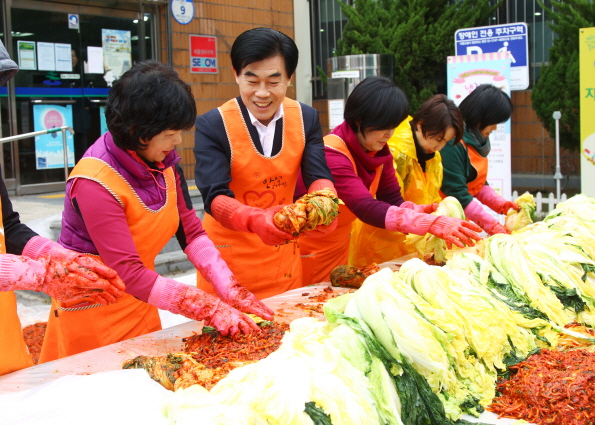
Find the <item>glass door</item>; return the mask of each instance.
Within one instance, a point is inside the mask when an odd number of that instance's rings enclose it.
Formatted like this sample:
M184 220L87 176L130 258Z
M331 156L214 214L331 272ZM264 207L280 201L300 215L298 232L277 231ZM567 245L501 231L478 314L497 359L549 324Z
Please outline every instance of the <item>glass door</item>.
M13 55L19 61L20 69L15 78L16 92L17 125L19 134L68 125L75 130L74 136L68 135L68 160L70 168L79 160L89 146L105 131L104 106L110 88L115 80L136 61L151 57L151 40L148 36L139 42L139 33L150 35L153 14L145 14L144 19L139 21L140 12L104 8L81 8L85 13L78 14L79 29L69 28L69 14L79 12L79 6L67 6L45 2L28 2L39 5L39 9L19 9L19 2L15 2L11 11ZM18 147L18 172L21 185L39 185L64 182L64 161L61 132L20 141ZM49 190L40 187L39 191L33 189L30 193Z

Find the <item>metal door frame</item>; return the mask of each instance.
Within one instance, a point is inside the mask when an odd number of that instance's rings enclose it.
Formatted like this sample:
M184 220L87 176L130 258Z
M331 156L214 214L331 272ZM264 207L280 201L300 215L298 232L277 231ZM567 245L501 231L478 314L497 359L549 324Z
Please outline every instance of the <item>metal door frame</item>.
M168 4L168 0L138 0L134 1L120 0L111 1L109 5L105 7L105 1L83 0L66 0L71 4L59 3L54 3L50 1L28 0L0 0L3 14L4 37L3 41L10 57L15 58L12 45L12 8L56 12L86 14L99 16L118 17L137 19L143 23L145 13L151 13L155 17L151 35L151 57L160 58L161 48L160 25L164 11L164 7ZM58 182L21 185L18 145L18 140L13 140L12 145L12 166L14 178L5 180L4 167L2 167L2 176L10 193L15 193L17 196L54 191L64 191L66 182ZM8 94L8 107L9 137L18 135L16 97L16 87L13 80L9 80L7 84ZM147 53L144 40L146 35L145 26L141 25L139 29L139 60L147 59ZM4 162L3 153L0 149L0 165ZM171 50L168 36L168 52ZM2 133L3 138L8 136Z

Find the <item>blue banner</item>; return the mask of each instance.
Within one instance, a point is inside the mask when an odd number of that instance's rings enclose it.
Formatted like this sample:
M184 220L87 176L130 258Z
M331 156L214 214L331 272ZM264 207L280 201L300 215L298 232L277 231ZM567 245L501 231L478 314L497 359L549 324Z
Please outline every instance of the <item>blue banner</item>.
M61 130L55 132L35 137L36 169L64 168L64 156L62 134ZM33 105L34 123L34 131L38 131L67 126L73 127L72 109L72 105L61 106L59 105ZM66 131L66 136L68 156L68 167L74 167L74 148L73 137L71 133Z

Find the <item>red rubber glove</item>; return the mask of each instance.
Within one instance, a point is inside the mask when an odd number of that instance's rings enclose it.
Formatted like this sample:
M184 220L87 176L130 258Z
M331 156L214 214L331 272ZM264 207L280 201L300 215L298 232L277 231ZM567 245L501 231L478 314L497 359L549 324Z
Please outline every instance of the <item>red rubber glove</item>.
M103 279L111 283L105 291L109 293L116 298L121 298L125 289L125 285L115 271L99 261L84 254L67 249L63 247L58 243L46 238L39 236L35 236L29 240L23 250L22 255L35 259L41 256L49 256L52 260L59 261L75 262L80 265L90 270Z
M468 246L474 246L476 241L481 239L478 233L481 232L481 228L475 224L467 221L452 217L444 216L439 216L430 227L428 233L437 236L445 241L448 249L451 249L453 244L461 248Z
M499 214L506 215L511 208L519 212L520 208L516 203L507 200L501 196L497 194L493 188L486 184L482 188L479 193L475 196L479 201L487 206Z
M247 333L261 330L250 318L239 311L228 305L218 298L206 292L179 282L159 276L156 280L148 300L148 303L161 309L170 311L175 314L180 314L188 318L199 321L204 321L205 325L214 327L223 335L235 335L240 332Z
M423 213L430 214L437 210L437 209L439 205L438 203L426 204L427 205L421 204L416 204L410 201L404 201L400 206L400 208L406 208L411 209L419 213Z
M338 216L328 225L318 225L315 229L301 232L303 236L305 236L317 238L325 236L333 232L336 228L338 224ZM318 190L329 189L337 196L337 192L332 181L325 179L320 179L313 182L308 189L308 193L314 192Z
M247 206L241 203L235 199L224 195L219 195L213 201L211 205L211 210L213 217L225 227L231 230L249 232L257 234L265 245L273 246L285 244L287 241L297 239L291 234L281 230L273 223L273 217L277 211L281 209L283 205L263 209Z
M507 228L499 223L496 219L486 212L478 201L472 200L464 210L466 217L479 225L488 235L501 234L509 234L510 232Z
M201 274L213 287L217 296L227 304L245 313L252 313L264 319L272 321L274 317L274 313L267 306L257 299L255 295L240 285L226 263L221 257L220 253L206 234L194 240L188 245L184 251L187 255L189 259Z
M97 303L107 305L116 302L123 295L123 291L116 291L109 281L101 278L95 273L75 262L69 261L55 261L46 256L34 260L27 257L8 254L0 254L0 291L21 290L32 290L45 293L60 301L67 302L82 298L88 298Z
M478 233L482 231L477 225L455 218L443 216L437 216L430 214L418 213L410 209L391 206L388 210L385 219L385 226L387 230L423 235L430 233L445 240L449 249L452 247L452 243L462 248L466 244L469 246L475 246L475 241L480 239Z

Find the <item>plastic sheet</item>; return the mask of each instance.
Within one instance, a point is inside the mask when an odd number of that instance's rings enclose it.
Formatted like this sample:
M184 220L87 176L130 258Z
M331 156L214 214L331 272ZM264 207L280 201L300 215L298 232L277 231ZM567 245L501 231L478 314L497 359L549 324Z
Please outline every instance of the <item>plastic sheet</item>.
M121 424L166 425L169 421L161 414L161 408L164 398L170 392L152 380L144 370L118 370L86 376L66 376L32 389L0 396L0 425L23 425L51 425L55 424L66 425L88 425Z

